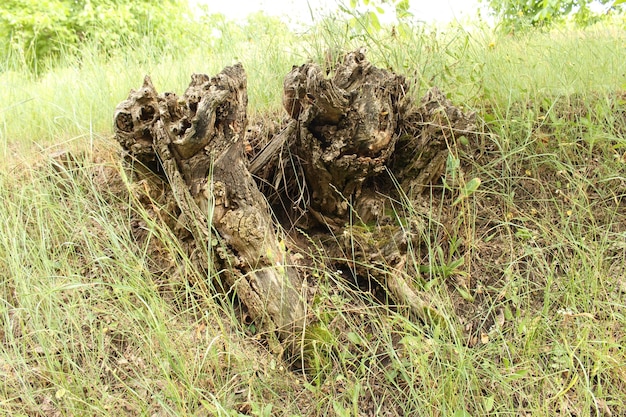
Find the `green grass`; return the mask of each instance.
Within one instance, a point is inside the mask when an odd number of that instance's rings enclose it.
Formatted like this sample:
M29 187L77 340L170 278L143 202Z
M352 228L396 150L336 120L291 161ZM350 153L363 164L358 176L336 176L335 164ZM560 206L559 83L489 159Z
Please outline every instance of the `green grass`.
M418 27L367 35L351 32L345 23L329 20L298 36L260 17L249 28L221 25L222 37L215 39L192 32L177 53L158 55L147 46L130 45L124 52L103 58L88 46L78 55L68 55L58 67L36 78L17 70L0 72L0 201L0 414L9 416L208 415L309 415L538 416L597 416L626 415L626 160L625 36L618 23L583 30L566 28L505 38L482 28L469 32L455 26L444 32ZM146 185L129 181L111 137L113 109L149 73L159 91L183 92L192 72L217 73L224 66L241 60L248 74L251 118L276 117L281 108L282 78L292 67L311 59L321 62L327 50L346 50L366 44L371 61L414 78L416 99L430 86L437 85L458 105L477 112L481 131L472 147L454 149L462 163L461 180L482 179L477 192L453 207L446 207L459 190L434 189L431 195L401 201L397 214L426 222L425 239L404 272L407 278L421 266L421 279L414 280L435 300L447 326L428 326L409 320L404 306L388 306L371 294L355 289L324 249L318 246L310 273L320 284L311 313L315 318L299 357L282 359L269 351L262 333L242 320L241 310L233 296L216 290L215 274L198 271L157 212L157 203L145 204ZM51 152L67 147L80 161L54 170ZM431 209L426 216L417 200Z

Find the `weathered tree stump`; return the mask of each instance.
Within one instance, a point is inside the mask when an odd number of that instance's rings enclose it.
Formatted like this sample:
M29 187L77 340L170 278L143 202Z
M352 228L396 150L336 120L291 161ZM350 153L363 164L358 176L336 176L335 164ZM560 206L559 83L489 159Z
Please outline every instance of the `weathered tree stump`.
M303 167L312 197L309 210L322 223L332 228L342 228L352 208L364 208L357 215L366 222L381 215L374 204L359 204L365 182L385 170L386 163L394 150L395 146L400 104L408 88L404 77L375 67L365 57L363 49L347 54L343 64L339 65L332 79L327 79L323 70L317 64L306 64L295 68L285 77L283 105L292 118L296 120L299 127L295 141L295 153L303 160ZM369 199L373 195L363 196Z
M292 152L300 159L310 194L310 204L306 209L317 221L336 232L342 231L339 252L347 250L353 256L347 263L373 266L363 273L374 275L395 299L408 306L415 316L424 321L441 320L428 295L419 293L401 271L406 262L407 241L422 234L423 230L413 230L400 225L389 225L363 232L360 225L373 222L380 224L385 218L385 206L390 207L388 199L404 191L389 189L390 176L400 175L404 186L416 189L419 194L427 185L442 175L449 144L452 138L437 133L450 131L444 117L452 114L457 122L468 121L465 126L469 128L471 119L449 104L436 89L430 91L417 111L408 94L409 86L404 77L372 65L366 58L363 49L346 54L343 63L337 65L333 78L326 78L326 73L316 64L306 64L295 68L285 77L283 105L293 120ZM387 188L382 192L376 189L376 183L382 176ZM398 157L393 157L399 140L402 140L403 154Z
M292 120L247 162L243 147L247 99L245 74L241 65L226 68L214 77L194 74L190 85L181 98L172 93L158 94L147 76L141 88L118 106L115 115L115 136L130 157L165 177L176 202L179 229L190 234L198 247L205 248L201 263L220 262L227 287L234 288L254 319L262 321L283 340L300 333L305 324L305 299L303 279L294 267L281 235L282 228L274 219L292 219L290 212L297 208L306 225L322 225L341 238L333 240L336 248L325 248L339 260L344 252L351 249L352 257L346 263L360 266L353 271L375 277L396 300L409 307L416 317L427 322L439 316L429 296L416 290L410 272L403 272L409 248L416 248L427 231L419 219L412 219L405 225L386 221L385 206L392 206L394 197L410 189L417 194L442 176L448 151L457 135L471 133L473 118L452 105L437 89L431 89L417 107L408 94L409 86L404 77L373 66L365 57L363 49L347 54L330 79L318 65L309 63L293 69L285 78L283 105ZM278 183L292 204L281 203L282 213L274 213L253 179L252 174L278 194ZM280 162L292 157L289 170ZM288 190L297 183L299 190Z
M119 104L115 112L115 137L132 158L165 175L180 211L178 222L191 233L199 247L210 247L213 239L221 241L221 260L228 286L235 289L239 298L248 308L252 317L277 333L282 340L303 329L304 303L301 292L302 280L290 259L290 255L282 244L264 195L259 191L247 168L242 146L246 123L247 90L245 73L241 64L226 68L213 78L195 73L187 90L181 98L172 93L158 94L149 77L145 78L142 88L131 92L127 100ZM207 265L212 254L206 253L204 257Z
M391 158L389 165L404 190L408 193L419 194L430 184L437 181L444 172L449 149L458 146L460 137L465 137L469 143L470 139L474 139L476 133L475 112L465 113L451 102L436 86L426 92L418 106L412 105L404 107L398 131L399 138L396 144L397 150Z

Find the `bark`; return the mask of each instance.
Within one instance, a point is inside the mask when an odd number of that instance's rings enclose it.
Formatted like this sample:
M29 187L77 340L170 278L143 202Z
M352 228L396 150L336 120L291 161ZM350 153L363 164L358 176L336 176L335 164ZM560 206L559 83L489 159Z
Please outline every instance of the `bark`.
M357 206L365 182L384 171L386 163L393 152L398 136L396 132L399 114L399 104L404 98L407 85L403 77L375 67L365 57L363 49L347 54L342 65L338 66L332 79L327 79L323 70L315 64L306 64L295 68L285 77L283 105L292 118L296 120L299 126L295 139L295 153L300 157L311 194L310 212L322 223L334 228L343 226L352 208ZM371 217L371 213L361 212L359 216Z
M397 148L389 165L394 174L400 182L402 189L415 195L422 193L428 186L439 179L445 171L445 165L449 149L459 147L459 138L464 137L469 140L473 140L476 133L475 112L466 113L454 105L437 87L432 87L422 98L419 106L410 106L405 109L398 131L399 137Z
M449 148L460 134L470 135L474 128L472 114L465 114L455 106L436 88L429 90L417 108L408 93L409 86L404 77L373 66L365 57L363 49L347 54L330 79L318 65L306 64L295 68L285 77L283 105L294 121L293 151L300 159L311 198L307 210L319 223L327 226L341 237L340 248L353 256L346 264L365 265L365 270L356 271L364 276L373 275L396 300L408 306L414 315L423 321L441 320L428 295L417 292L407 274L401 272L406 262L407 232L402 225L389 224L384 207L393 207L394 203L388 199L411 190L417 195L443 175ZM364 227L365 233L359 233L360 226L374 221L379 227ZM395 184L389 180L390 175L399 180L400 189L394 190ZM424 233L414 231L411 236L419 240ZM387 186L382 192L376 189L377 182ZM419 241L413 241L411 247L419 248ZM355 245L363 250L354 250Z
M459 138L465 136L468 142L475 140L476 131L475 114L464 112L453 104L436 86L429 89L417 105L409 93L410 84L401 76L374 66L366 59L363 49L347 54L330 79L326 77L326 71L312 63L293 68L284 81L283 106L293 121L279 134L275 136L252 161L251 170L269 184L277 184L277 179L270 176L277 171L282 174L282 166L275 171L269 168L280 160L276 155L286 143L298 159L306 180L310 201L305 209L321 223L335 229L341 229L349 220L367 223L373 220L380 221L384 214L385 198L373 187L381 178L386 177L386 195L395 191L389 189L389 173L397 179L403 193L418 195L431 185L438 182L445 172L445 165L449 150L460 147Z
M227 268L225 276L228 285L236 290L239 297L249 309L251 316L273 330L283 339L303 329L304 306L301 294L302 280L295 268L291 267L290 255L281 243L280 234L272 219L270 210L264 196L259 191L248 169L243 150L243 137L246 127L246 108L247 104L246 75L241 65L234 65L211 78L206 75L194 74L187 90L181 98L172 93L158 94L147 76L141 89L131 92L128 99L118 106L115 113L115 134L118 141L131 157L166 177L181 213L178 221L193 237L199 247L211 247L212 240L217 238L223 246L220 250L221 258ZM202 259L208 265L209 257L216 254L205 253Z

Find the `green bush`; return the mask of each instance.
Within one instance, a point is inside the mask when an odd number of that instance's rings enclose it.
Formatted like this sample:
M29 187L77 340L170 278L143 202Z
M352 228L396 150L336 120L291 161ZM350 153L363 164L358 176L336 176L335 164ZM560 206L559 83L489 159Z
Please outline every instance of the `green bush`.
M601 17L589 7L594 1L606 6L606 10L618 10L620 6L626 0L503 0L480 0L486 3L506 31L513 31L533 27L537 27L549 25L556 21L572 16L577 24L585 26L595 22Z
M12 57L11 62L19 62L32 69L36 72L40 72L44 63L54 60L62 51L73 51L81 42L94 42L103 52L109 52L130 42L135 44L150 35L150 42L164 48L172 39L181 36L185 15L189 10L187 0L5 0L0 7L0 28L1 52L3 58Z

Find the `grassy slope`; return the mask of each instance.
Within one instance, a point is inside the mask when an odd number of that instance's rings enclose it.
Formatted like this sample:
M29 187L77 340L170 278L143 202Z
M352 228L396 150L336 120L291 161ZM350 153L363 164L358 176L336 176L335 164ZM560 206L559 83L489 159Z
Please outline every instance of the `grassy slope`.
M225 31L221 40L197 40L197 49L174 56L155 56L143 47L103 60L87 48L79 61L74 60L34 81L16 72L0 74L0 137L2 148L0 231L0 414L25 415L350 415L361 413L420 415L595 415L625 415L626 379L626 212L625 97L620 95L624 80L624 34L618 29L564 30L518 37L499 37L453 29L444 34L413 29L394 37L386 31L377 38L349 38L344 25L330 22L300 37L257 21L253 30ZM216 295L206 280L188 261L163 227L133 199L138 195L126 181L110 137L113 107L149 73L160 90L182 91L191 72L213 73L239 59L248 71L252 114L261 115L279 110L282 78L293 65L322 58L327 48L347 49L367 42L371 60L416 78L419 93L434 84L444 89L455 103L477 111L484 124L478 153L460 154L466 178L481 177L482 187L456 211L458 220L445 227L433 220L430 233L459 239L459 246L426 242L429 258L416 260L433 272L463 256L466 262L447 275L427 274L428 290L442 300L439 308L458 332L450 334L415 323L351 288L320 259L315 275L323 281L315 311L322 324L319 344L310 349L307 375L288 371L288 364L266 351L261 337L242 324L228 299ZM86 149L86 161L60 177L49 168L48 153L57 148ZM473 303L461 297L453 282L468 278ZM138 219L144 232L139 238L129 219ZM172 260L168 269L152 262L153 257ZM431 203L436 209L446 196L434 195Z

